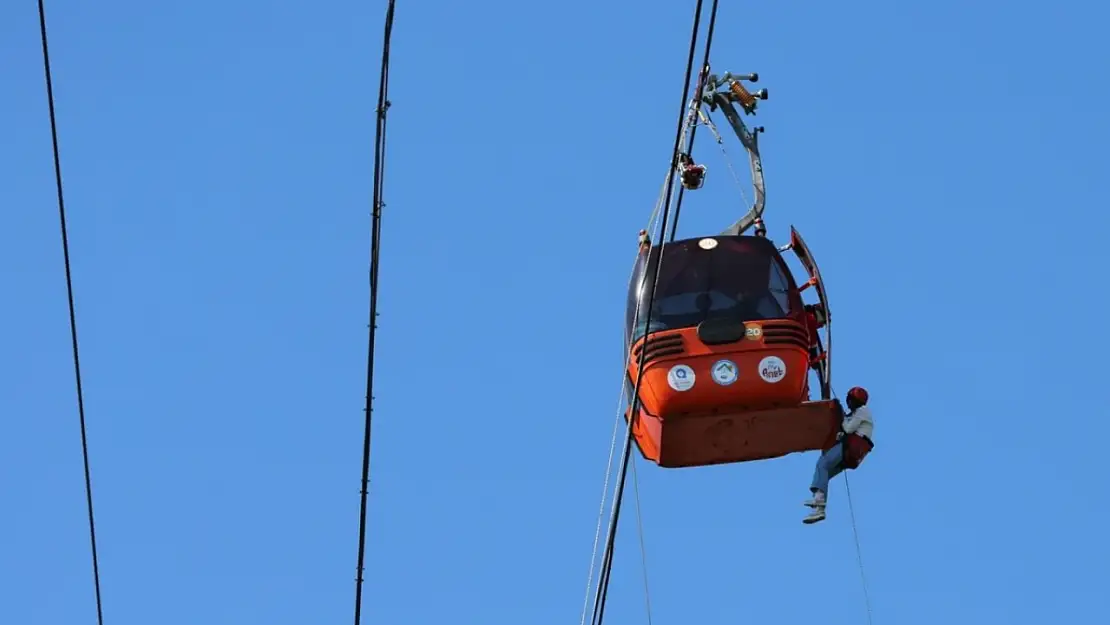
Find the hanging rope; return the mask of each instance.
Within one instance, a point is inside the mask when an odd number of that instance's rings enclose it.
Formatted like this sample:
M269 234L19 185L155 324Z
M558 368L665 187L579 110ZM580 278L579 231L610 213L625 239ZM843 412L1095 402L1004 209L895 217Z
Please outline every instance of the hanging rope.
M847 472L844 472L844 481L849 509L852 528L857 555L857 559L859 568L867 613L868 624L872 625L872 610L862 557L862 553L854 510L849 482Z
M619 427L623 413L621 409L624 401L625 383L623 377L620 384L611 440L598 516L592 549L585 593L581 616L580 625L585 625L586 614L590 606L590 591L597 566L597 555L606 503L609 499L609 486L617 444ZM673 167L669 167L645 229L647 233L654 232L661 212L667 204L668 180L673 174ZM636 270L635 265L630 272L628 280L629 290L633 288ZM638 299L634 315L638 320L640 309L640 302ZM626 352L623 367L626 369L631 358Z
M601 534L601 529L604 517L605 504L608 500L609 483L612 472L613 462L617 445L619 426L622 415L621 409L624 399L625 390L623 376L619 389L616 411L603 487L603 491L597 520L583 605L581 614L580 625L585 625L586 613L589 608L590 589L592 585L594 573L597 567L597 555ZM630 289L636 272L634 267L629 277L629 283ZM655 217L654 212L649 222L649 229ZM625 366L627 366L628 356L625 356ZM640 308L637 307L637 315Z
M641 510L638 482L637 463L633 459L632 464L634 499L636 512L638 534L640 547L646 611L647 625L651 625L652 621L651 616L651 609L650 594L648 578L646 548L645 543L643 527L643 516Z
M68 238L56 114L51 71L44 0L38 0L38 9L43 61L52 139L53 158L63 251L73 358L83 461L86 499L97 616L97 625L103 625L103 614L92 488L80 362L74 296Z
M608 485L611 474L617 439L617 433L622 413L620 409L624 399L624 386L622 382L621 391L618 399L617 414L612 437L606 475L603 486L603 492L594 539L587 582L587 587L581 615L580 624L584 625L589 604L590 589L597 562L597 549L599 543L605 503L608 499ZM646 550L643 528L638 485L638 478L635 461L632 465L636 512L646 607L648 625L651 625L651 608L647 569Z
M364 414L365 420L361 478L359 533L356 578L354 625L360 625L364 574L371 441L375 343L378 316L377 307L382 211L384 204L382 199L384 175L386 137L386 115L391 103L388 99L388 82L391 35L395 1L389 0L386 12L380 75L379 95L376 113L377 120L375 141L370 268L370 290L367 377Z
M603 490L593 544L583 606L581 614L580 625L585 625L586 613L590 605L590 589L592 585L594 572L597 566L597 553L600 540L602 522L604 518L605 505L609 498L609 483L612 473L613 461L617 444L618 429L623 413L621 409L624 402L625 388L625 381L622 375L618 397L608 460L603 485ZM649 219L647 232L652 232L658 216L659 209L663 207L666 199L666 182L658 202ZM633 290L636 274L635 265L629 275L629 290ZM638 298L634 314L635 319L639 319L640 307L640 301ZM626 369L632 357L626 352L623 365ZM646 587L646 569L645 571L645 589ZM640 289L644 285L641 280ZM638 489L637 491L637 507L638 505Z

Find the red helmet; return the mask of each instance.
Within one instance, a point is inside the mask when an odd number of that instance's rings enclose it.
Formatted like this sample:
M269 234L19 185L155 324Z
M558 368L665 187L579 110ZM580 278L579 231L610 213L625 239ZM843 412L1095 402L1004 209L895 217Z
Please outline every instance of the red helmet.
M869 399L869 395L866 389L857 386L850 389L847 394L847 397L853 400L860 405L866 405Z

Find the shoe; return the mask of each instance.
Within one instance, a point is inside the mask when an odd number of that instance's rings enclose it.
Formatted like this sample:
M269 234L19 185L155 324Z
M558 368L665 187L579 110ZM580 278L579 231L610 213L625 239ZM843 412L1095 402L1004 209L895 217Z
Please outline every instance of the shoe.
M808 500L803 503L806 507L815 508L822 507L826 505L826 500L823 498L819 499L815 498L814 499Z
M803 524L811 524L819 522L825 519L826 517L825 507L823 505L814 508L810 515L803 519Z

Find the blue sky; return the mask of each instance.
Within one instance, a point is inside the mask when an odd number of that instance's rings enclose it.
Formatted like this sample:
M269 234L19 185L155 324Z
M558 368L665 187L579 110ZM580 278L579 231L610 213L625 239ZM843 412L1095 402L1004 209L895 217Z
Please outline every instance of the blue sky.
M1105 8L1095 3L722 2L713 56L715 70L758 71L772 98L761 110L770 236L784 242L792 223L805 235L828 282L835 319L835 385L871 389L878 449L851 481L876 623L1031 624L1087 619L1102 608L1106 558L1105 407L1098 392L1108 342L1097 324L1107 304L1099 269L1108 222L1098 171L1106 172ZM106 620L113 625L266 625L350 622L353 601L364 380L373 115L384 2L150 2L53 0L48 7L88 414ZM622 322L627 274L668 162L693 2L474 3L400 0L394 35L365 623L577 624L621 374ZM0 329L0 621L13 625L71 625L95 620L62 264L35 3L0 3L0 267L5 301ZM653 623L712 625L743 622L864 623L863 599L842 483L837 479L825 524L801 525L813 454L691 471L638 466ZM711 167L706 188L688 196L679 235L715 232L738 216L741 199L707 133L694 152ZM646 623L636 524L630 504L621 529L606 623Z

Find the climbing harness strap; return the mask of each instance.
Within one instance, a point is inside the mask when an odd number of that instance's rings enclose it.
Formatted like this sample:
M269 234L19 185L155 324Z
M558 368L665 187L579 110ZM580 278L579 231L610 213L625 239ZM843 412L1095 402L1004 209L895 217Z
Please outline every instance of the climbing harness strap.
M842 466L847 470L853 470L859 467L865 458L874 449L874 443L867 437L853 433L843 437L840 443L842 446Z

